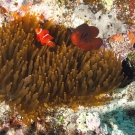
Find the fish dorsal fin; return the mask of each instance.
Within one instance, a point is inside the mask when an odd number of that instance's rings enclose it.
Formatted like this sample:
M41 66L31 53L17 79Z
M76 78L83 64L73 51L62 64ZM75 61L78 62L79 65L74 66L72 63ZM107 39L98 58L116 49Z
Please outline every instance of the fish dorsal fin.
M85 23L83 23L83 24L74 29L73 32L80 31L78 32L87 33L88 32L89 26Z

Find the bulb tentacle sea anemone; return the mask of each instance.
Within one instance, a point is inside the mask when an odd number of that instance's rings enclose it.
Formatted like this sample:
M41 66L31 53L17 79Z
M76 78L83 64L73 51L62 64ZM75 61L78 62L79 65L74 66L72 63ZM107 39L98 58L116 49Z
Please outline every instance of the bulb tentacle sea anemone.
M27 14L23 17L16 18L13 22L8 22L6 26L0 29L0 94L0 102L4 101L11 106L11 109L14 110L14 106L20 114L20 115L24 117L26 124L30 123L31 118L36 121L37 116L44 116L44 114L46 107L54 107L61 105L67 105L70 107L74 107L80 105L98 105L102 102L106 102L107 97L100 95L103 94L110 93L111 92L120 85L123 79L123 75L121 75L121 62L119 58L117 58L114 52L110 50L98 49L100 50L93 50L85 52L77 47L73 46L69 38L66 33L66 29L64 26L51 24L51 21L47 21L43 24L36 20L36 16ZM54 41L56 45L56 47L52 49L46 46L42 46L40 43L35 40L35 34L34 30L38 27L49 30L50 34L54 37Z

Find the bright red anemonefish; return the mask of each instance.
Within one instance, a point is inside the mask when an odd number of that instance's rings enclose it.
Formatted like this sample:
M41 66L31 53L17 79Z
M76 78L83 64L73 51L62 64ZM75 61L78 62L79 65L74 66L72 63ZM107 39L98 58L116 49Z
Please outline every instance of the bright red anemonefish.
M49 31L41 28L37 28L35 29L36 35L36 40L42 44L42 45L46 45L50 47L55 47L55 43L52 41L50 41L54 39L53 38L50 34L49 36Z

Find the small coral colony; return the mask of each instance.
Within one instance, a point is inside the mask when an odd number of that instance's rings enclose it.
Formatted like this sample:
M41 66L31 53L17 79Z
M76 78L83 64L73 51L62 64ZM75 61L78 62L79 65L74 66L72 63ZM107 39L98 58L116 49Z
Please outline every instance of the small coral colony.
M44 121L47 117L46 112L50 109L56 110L60 107L68 107L76 110L79 105L87 106L96 105L94 106L102 105L107 101L113 100L110 94L119 86L123 87L134 79L134 51L135 35L133 31L128 32L128 37L132 45L132 50L124 60L110 48L106 47L105 42L109 42L111 43L115 41L121 43L125 39L122 33L116 34L106 40L102 37L98 37L99 32L99 28L95 26L91 26L85 22L75 28L68 28L64 25L60 24L56 24L51 20L46 20L44 16L34 13L29 13L32 4L37 4L37 1L14 1L10 0L11 5L8 9L5 5L7 1L0 2L0 11L5 19L0 29L0 100L1 102L5 101L11 108L10 118L4 123L8 123L8 126L1 127L1 132L5 131L12 127L21 126L24 124L29 125L35 123L44 125L48 131L52 128L51 124ZM78 1L80 0L74 1L56 1L61 4L67 3L70 5L74 4L74 8L81 3L93 5L93 11L96 5L95 13L97 9L105 11L106 6L111 6L107 1L94 1L90 0ZM129 15L133 16L134 12L133 10L135 6L134 1L130 0L128 3L130 8ZM114 0L113 2L119 4L124 5L123 1ZM135 23L130 20L128 22L129 27ZM102 2L106 5L103 9L102 7ZM58 121L62 121L62 116ZM68 10L66 6L64 10ZM121 18L121 21L125 19Z

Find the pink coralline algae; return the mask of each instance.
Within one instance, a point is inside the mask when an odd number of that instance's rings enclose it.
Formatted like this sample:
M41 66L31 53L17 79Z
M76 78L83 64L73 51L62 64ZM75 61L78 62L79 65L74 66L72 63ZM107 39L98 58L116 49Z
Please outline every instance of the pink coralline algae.
M77 123L77 130L82 132L83 133L87 133L89 131L95 131L98 135L100 132L100 128L99 130L100 123L100 119L98 115L98 113L94 112L96 113L87 113L83 112L85 113L81 113L77 119L76 121Z
M118 34L114 35L107 39L104 39L104 42L102 46L103 47L107 49L110 49L114 51L119 58L120 56L121 61L125 59L126 57L127 59L128 53L129 55L132 51L133 46L133 42L131 42L131 40L129 36L128 35L129 32L125 33L127 34Z

